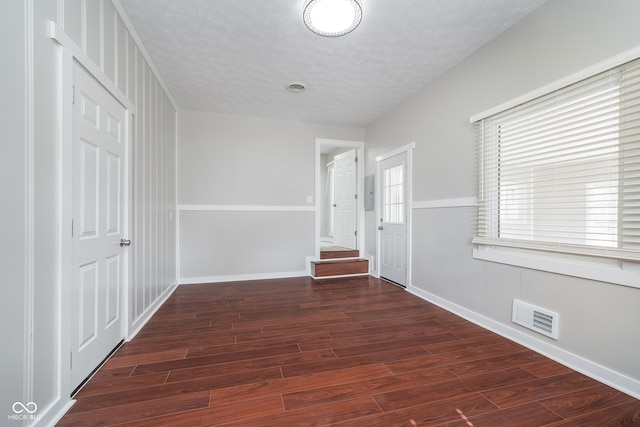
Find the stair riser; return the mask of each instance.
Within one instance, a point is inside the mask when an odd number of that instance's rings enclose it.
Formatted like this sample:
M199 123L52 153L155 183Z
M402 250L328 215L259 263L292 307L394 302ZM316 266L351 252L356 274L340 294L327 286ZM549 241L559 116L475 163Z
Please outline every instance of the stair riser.
M363 274L369 272L368 260L353 260L355 261L347 262L343 261L338 263L312 263L312 274L316 277L333 276L355 274Z
M333 259L348 258L359 257L359 250L353 250L351 251L320 251L320 259Z

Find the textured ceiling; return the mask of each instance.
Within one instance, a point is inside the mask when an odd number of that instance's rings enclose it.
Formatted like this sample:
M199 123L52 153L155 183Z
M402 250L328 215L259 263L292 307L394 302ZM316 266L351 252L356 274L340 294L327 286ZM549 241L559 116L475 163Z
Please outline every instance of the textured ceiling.
M542 4L546 0L363 0L363 18L359 27L348 35L336 38L324 38L311 33L302 21L303 0L119 0L179 108L272 118L358 126L369 124L389 111L434 79ZM302 82L308 87L304 93L289 93L286 87L292 82Z

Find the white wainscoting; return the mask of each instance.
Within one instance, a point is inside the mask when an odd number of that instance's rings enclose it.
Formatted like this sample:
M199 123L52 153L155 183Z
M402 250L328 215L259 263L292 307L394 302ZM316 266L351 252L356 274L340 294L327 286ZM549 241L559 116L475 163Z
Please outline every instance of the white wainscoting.
M176 108L128 20L117 0L88 1L58 0L58 17L50 22L47 36L57 41L57 46L49 40L42 42L42 28L27 28L29 34L41 47L41 56L36 61L39 67L58 71L61 79L58 83L61 95L59 100L43 99L50 94L43 89L35 95L40 103L58 105L58 111L51 111L61 124L57 139L63 156L65 136L70 134L69 121L64 110L71 97L70 78L63 71L70 54L93 74L95 78L131 112L130 138L133 146L132 184L133 196L130 212L131 247L134 268L129 281L127 330L125 336L130 340L177 286L176 263ZM34 382L40 382L42 390L55 390L54 394L47 395L40 393L38 404L41 408L39 425L53 424L69 408L68 359L68 339L65 335L70 319L62 312L59 319L40 319L41 323L58 324L60 356L56 359L46 352L37 354L32 364L58 363L46 371L57 372L57 384L49 384L46 378L34 378ZM62 230L66 229L69 201L62 190L60 225ZM32 2L36 12L45 15L50 11L51 2ZM62 250L60 283L65 283L68 260ZM69 173L59 163L57 167L62 186L67 185ZM52 144L47 139L43 130L36 144ZM48 46L62 53L59 59L41 46ZM28 126L37 128L45 125L36 123ZM44 88L47 83L36 81ZM57 75L51 72L48 78ZM46 356L47 360L36 360ZM62 248L66 247L62 238Z
M111 4L105 2L92 14L86 10L82 12L65 6L65 16L78 16L81 22L69 19L64 21L64 29L54 22L50 23L50 35L73 54L103 85L134 113L132 135L134 151L133 156L135 174L132 179L134 197L133 202L132 246L135 271L131 285L130 303L132 307L129 332L139 328L146 320L148 311L168 288L176 284L175 261L175 234L174 207L176 203L175 168L176 136L176 111L172 102L142 51L134 41L134 34L116 10ZM96 60L91 41L95 38L104 44L101 57ZM95 14L103 25L95 25L96 35L88 31L87 20ZM78 25L85 31L72 31ZM75 39L64 30L68 30L79 39ZM106 32L115 37L105 37Z

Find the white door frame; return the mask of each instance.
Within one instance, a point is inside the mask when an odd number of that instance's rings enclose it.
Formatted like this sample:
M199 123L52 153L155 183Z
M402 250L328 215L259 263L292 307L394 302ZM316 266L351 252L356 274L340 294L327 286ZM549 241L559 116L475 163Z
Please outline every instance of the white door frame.
M356 203L356 225L358 234L356 241L358 250L364 251L364 217L365 219L364 210L364 141L358 141L339 140L316 138L315 151L315 233L315 256L318 260L320 256L321 213L322 206L319 205L320 196L322 193L321 170L321 148L327 146L345 148L355 148L358 161L357 172L357 191L358 197Z
M71 330L71 285L73 278L73 240L71 234L71 225L73 217L72 145L73 133L73 64L75 60L88 71L125 109L125 140L126 162L124 166L125 196L123 208L125 212L123 231L125 236L130 236L132 220L132 119L135 114L135 108L133 104L84 52L55 23L51 22L49 30L51 38L58 42L61 47L59 51L58 72L60 77L58 89L59 107L59 132L58 136L59 158L59 214L60 220L58 232L60 245L58 259L60 275L58 279L59 301L59 319L58 323L59 335L59 360L57 373L59 397L64 403L75 386L71 384L70 356L72 343ZM129 306L132 276L132 250L123 259L123 267L129 273L122 284L121 299L122 337L128 338L130 326Z
M405 206L406 212L406 230L407 234L406 243L406 286L407 290L411 286L412 248L412 202L413 198L412 193L412 155L415 148L415 142L399 147L379 156L375 157L376 167L375 183L376 193L375 213L376 241L376 277L380 277L381 253L381 242L380 233L377 229L382 213L381 206L382 198L380 197L381 181L381 161L385 160L400 154L406 153L406 202Z

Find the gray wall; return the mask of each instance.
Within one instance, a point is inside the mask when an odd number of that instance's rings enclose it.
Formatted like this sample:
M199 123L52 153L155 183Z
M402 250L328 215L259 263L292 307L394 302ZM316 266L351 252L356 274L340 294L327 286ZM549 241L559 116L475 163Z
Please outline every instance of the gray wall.
M234 278L288 274L298 274L305 271L305 257L315 254L315 213L312 209L315 203L306 203L306 196L315 196L315 138L350 140L363 140L364 128L327 125L181 110L178 114L178 200L180 212L180 279L182 283L198 282ZM274 208L283 209L277 212L269 211ZM241 205L242 211L233 209Z
M413 202L421 202L475 197L476 187L473 129L469 122L469 117L585 68L640 44L640 1L550 0L523 20L427 86L405 103L367 128L366 140L368 173L373 173L375 165L373 159L389 149L415 141L413 184ZM593 362L638 383L640 379L640 334L637 327L640 323L640 289L633 288L472 259L475 212L474 207L444 207L413 210L413 255L412 284L415 290L435 297L504 326L541 339L545 343ZM515 297L560 313L560 339L554 341L520 328L511 323L511 304ZM375 247L375 218L370 213L367 217L367 250L372 254Z

